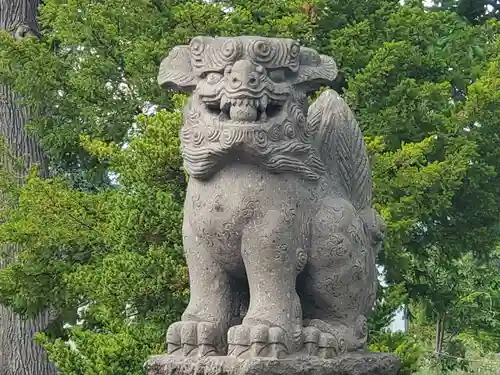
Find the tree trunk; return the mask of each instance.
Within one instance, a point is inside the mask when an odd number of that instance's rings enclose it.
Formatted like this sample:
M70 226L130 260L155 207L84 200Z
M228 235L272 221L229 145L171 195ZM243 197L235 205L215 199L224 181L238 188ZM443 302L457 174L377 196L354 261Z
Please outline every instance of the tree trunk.
M436 353L440 354L442 350L444 333L445 313L438 313L438 316L436 326L436 338L435 349Z
M35 343L33 337L35 333L46 328L50 318L48 312L41 313L36 318L25 319L13 312L10 308L0 305L0 375L52 375L56 374L55 368L48 361L45 351ZM6 145L15 157L24 157L26 162L25 174L29 167L35 164L41 165L41 172L46 173L46 164L40 147L36 140L28 135L24 128L26 124L33 115L29 109L19 104L19 96L6 86L0 85L0 135L5 141ZM39 0L0 0L0 30L7 30L17 39L21 39L29 35L39 35L36 19ZM0 244L13 258L20 250L16 245L6 244ZM13 168L11 159L5 155L0 154L0 163L9 170ZM10 259L0 259L0 267L4 267ZM19 184L24 179L20 175Z

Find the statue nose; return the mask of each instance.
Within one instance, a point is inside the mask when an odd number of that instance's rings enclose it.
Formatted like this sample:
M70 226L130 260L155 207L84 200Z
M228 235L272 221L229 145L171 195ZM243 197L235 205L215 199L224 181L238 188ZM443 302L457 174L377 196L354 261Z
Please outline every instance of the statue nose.
M252 88L257 88L260 83L260 78L256 72L252 72L245 74L246 73L232 72L230 80L231 80L231 84L233 88L247 87Z
M226 67L226 72L229 76L229 80L231 87L235 89L244 88L255 89L260 85L261 81L262 67L256 65L249 61L245 60L240 60L231 67Z

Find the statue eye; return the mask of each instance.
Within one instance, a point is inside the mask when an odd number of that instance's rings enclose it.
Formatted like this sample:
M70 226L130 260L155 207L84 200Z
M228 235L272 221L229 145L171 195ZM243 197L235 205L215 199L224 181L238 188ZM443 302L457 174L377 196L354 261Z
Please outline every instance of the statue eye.
M285 71L282 69L277 69L269 72L269 78L272 80L277 83L284 82L286 79Z
M211 84L215 84L219 82L222 79L223 75L217 72L210 72L206 77L208 83Z

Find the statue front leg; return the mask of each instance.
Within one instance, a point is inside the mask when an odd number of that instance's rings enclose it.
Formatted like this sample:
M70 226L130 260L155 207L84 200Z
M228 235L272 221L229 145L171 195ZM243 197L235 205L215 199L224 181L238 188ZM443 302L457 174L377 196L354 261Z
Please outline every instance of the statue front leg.
M232 313L231 309L232 295L231 281L228 275L212 257L211 250L207 243L194 234L188 220L184 220L183 230L184 238L184 249L189 271L190 289L190 301L182 316L181 321L173 324L168 328L167 337L168 354L200 357L216 355L224 355L226 346L226 334L229 327Z
M286 217L287 213L276 210L269 210L259 222L249 225L243 230L242 245L242 254L248 279L250 294L250 304L242 325L232 327L228 332L229 355L245 358L258 356L263 357L284 357L298 350L301 342L301 329L302 315L300 301L295 289L295 284L297 273L297 262L296 257L298 245L297 236L293 223Z

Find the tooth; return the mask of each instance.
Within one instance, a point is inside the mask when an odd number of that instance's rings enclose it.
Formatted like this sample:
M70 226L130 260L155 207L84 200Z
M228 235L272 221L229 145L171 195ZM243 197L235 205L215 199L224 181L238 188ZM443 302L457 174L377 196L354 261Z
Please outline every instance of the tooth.
M265 111L261 113L260 120L263 121L267 121L267 115Z
M221 99L220 108L220 109L224 109L224 108L228 103L229 100L226 95L222 95Z
M268 96L264 94L260 100L260 104L261 110L264 113L267 108L269 100L269 98Z

